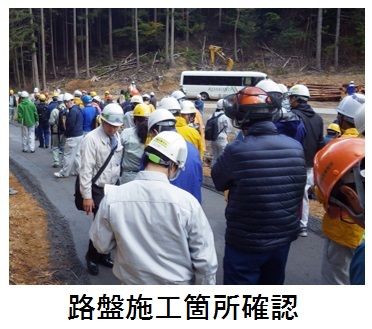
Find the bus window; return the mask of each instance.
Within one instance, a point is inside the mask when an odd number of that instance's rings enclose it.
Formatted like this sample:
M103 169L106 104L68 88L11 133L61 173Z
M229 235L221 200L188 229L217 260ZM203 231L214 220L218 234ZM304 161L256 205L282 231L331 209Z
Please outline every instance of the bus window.
M253 77L252 80L252 84L250 85L254 86L260 81L265 79L261 77Z
M246 77L242 79L244 80L244 81L243 85L246 86L252 86L252 77Z
M222 85L233 86L242 86L242 78L240 77L226 77L226 80L224 84Z

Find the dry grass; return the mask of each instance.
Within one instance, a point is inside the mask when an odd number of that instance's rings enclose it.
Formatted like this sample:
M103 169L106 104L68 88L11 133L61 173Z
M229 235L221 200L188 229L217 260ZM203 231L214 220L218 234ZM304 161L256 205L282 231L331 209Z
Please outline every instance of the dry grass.
M47 229L46 212L39 205L32 194L27 193L23 187L11 173L9 175L9 186L18 191L18 194L9 196L9 284L25 285L40 284L52 284L53 278L53 274L50 269L49 254L50 247L47 236Z

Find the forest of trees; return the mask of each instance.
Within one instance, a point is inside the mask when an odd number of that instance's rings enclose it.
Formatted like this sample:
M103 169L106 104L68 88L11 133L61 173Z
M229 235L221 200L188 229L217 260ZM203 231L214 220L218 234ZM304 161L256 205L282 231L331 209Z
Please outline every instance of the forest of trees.
M74 78L90 78L90 62L106 64L133 53L136 58L136 66L140 67L140 61L151 61L155 54L171 67L175 65L174 57L175 53L184 53L190 61L200 58L200 49L206 45L213 44L228 48L235 61L250 62L263 46L276 54L283 54L306 57L320 71L328 67L364 66L365 54L365 8L326 9L306 8L217 9L213 8L191 9L142 9L56 9L30 8L26 9L9 9L9 81L20 89L30 84L45 90L48 77L58 79L60 66L70 66ZM84 77L79 73L84 67ZM146 52L147 56L140 56Z

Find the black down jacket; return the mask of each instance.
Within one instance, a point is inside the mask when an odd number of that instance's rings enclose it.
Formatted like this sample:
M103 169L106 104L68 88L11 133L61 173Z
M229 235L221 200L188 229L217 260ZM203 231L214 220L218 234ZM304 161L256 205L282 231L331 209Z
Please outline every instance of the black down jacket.
M306 169L303 149L301 144L292 138L277 133L277 129L271 121L257 122L249 128L248 135L242 140L238 140L228 144L212 169L211 175L217 190L221 191L229 190L228 203L225 213L227 221L226 238L226 245L248 252L266 252L289 243L297 238L299 231L299 219L300 207L306 182Z

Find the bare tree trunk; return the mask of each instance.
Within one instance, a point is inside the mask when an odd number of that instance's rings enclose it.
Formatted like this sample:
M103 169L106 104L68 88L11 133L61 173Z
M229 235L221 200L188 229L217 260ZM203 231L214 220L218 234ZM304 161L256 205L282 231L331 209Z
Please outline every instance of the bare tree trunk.
M135 28L135 11L136 10L132 9L133 13L132 17L131 15L132 19L132 27L134 31Z
M22 76L23 86L26 86L25 72L24 65L23 47L22 46L20 51L21 53L21 64Z
M86 15L85 19L86 31L86 77L89 78L90 76L90 71L89 54L89 25L88 8L86 8Z
M185 40L188 45L189 42L189 33L190 35L189 30L189 12L190 12L189 8L184 9L186 10L186 36Z
M237 11L237 16L235 21L234 32L234 60L237 61L238 61L237 50L238 46L236 45L238 44L237 37L237 30L239 22L240 14L240 9L236 9Z
M38 36L38 42L35 44L38 45L37 52L38 68L42 68L42 47L41 34L39 31Z
M157 20L157 10L158 9L154 8L154 21L156 24Z
M66 61L66 65L69 65L69 43L68 24L68 9L66 9L65 12L65 25L64 42L65 40L64 55L66 57L64 57Z
M73 38L74 56L74 72L75 78L78 78L79 75L78 70L77 50L77 43L76 18L76 8L73 8Z
M136 54L137 60L136 58L137 65L137 69L141 68L140 67L140 63L139 58L140 58L139 49L139 43L138 26L138 10L139 9L135 8L135 18L134 16L135 22L135 29L136 47Z
M321 70L321 53L322 35L322 27L323 11L320 7L318 10L317 29L317 36L316 55L316 68L319 70Z
M21 82L20 78L19 65L17 52L17 48L15 46L14 50L15 56L15 60L13 61L15 61L14 65L15 67L15 71L17 83L18 88L20 89L21 87Z
M108 34L109 42L109 55L110 61L114 61L113 52L113 47L112 30L112 12L111 8L107 9L109 10L109 36Z
M15 82L15 83L18 87L19 84L18 81L19 83L18 79L16 69L17 71L16 66L16 58L13 58L11 62L12 62L13 72L12 71L13 78ZM10 67L10 62L9 64L9 69Z
M175 29L174 22L174 14L175 10L173 7L171 10L171 34L170 51L170 67L174 67L175 66L174 55L174 33Z
M82 25L80 28L80 32L81 38L79 39L81 39L79 43L81 47L81 58L84 62L85 59L84 44L82 37L84 34L84 30Z
M335 53L334 64L335 68L337 68L339 63L339 40L340 28L341 10L342 9L338 8L337 11L336 29L335 36Z
M47 88L46 79L46 56L45 41L45 37L44 18L44 10L45 9L41 8L41 30L42 48L42 75L43 89L45 92Z
M311 39L312 31L312 9L310 9L310 12L306 29L305 34L306 32L306 36L304 40L303 45L299 45L304 48L306 47L306 53L309 57L312 51L311 47L311 43L312 37Z
M50 13L50 23L51 33L50 31L51 39L51 50L52 66L53 70L54 78L57 78L55 63L55 56L54 39L54 33L53 24L52 13L52 9L49 9Z
M32 58L33 75L34 89L36 86L39 90L40 88L39 76L38 69L38 65L37 58L35 41L33 41L31 46ZM30 7L29 11L31 18L30 23L32 31L31 38L31 40L34 40L34 34L32 9Z
M170 9L166 8L166 29L165 44L166 62L168 65L170 61L169 54L169 10Z
M102 46L102 42L101 27L101 20L98 20L97 28L98 44L99 48L103 47Z
M221 29L222 21L222 10L220 7L219 11L218 20L218 29Z

